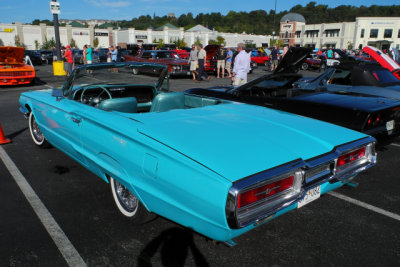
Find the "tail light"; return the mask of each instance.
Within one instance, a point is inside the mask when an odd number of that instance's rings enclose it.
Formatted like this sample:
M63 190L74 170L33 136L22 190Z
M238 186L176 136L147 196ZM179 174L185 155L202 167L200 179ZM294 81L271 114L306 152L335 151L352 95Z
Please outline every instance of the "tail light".
M352 150L344 153L338 157L336 164L336 174L341 174L352 171L352 170L361 168L365 165L368 165L375 162L376 158L375 149L375 143L370 143L365 146L358 148Z
M294 179L293 175L278 181L272 182L268 184L258 187L242 193L238 194L237 208L241 208L256 202L273 196L289 189L293 188Z

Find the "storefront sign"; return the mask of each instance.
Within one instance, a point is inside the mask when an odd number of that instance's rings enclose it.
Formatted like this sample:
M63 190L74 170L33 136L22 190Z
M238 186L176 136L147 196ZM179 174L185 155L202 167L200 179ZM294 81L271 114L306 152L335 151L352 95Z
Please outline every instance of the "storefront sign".
M293 31L293 24L282 24L282 31Z
M136 39L147 39L147 35L136 35L136 37L135 35Z
M89 35L89 33L87 32L73 32L73 35Z
M106 32L96 32L95 31L94 36L108 36L108 33Z
M11 33L16 29L12 28L0 28L0 32L6 32Z

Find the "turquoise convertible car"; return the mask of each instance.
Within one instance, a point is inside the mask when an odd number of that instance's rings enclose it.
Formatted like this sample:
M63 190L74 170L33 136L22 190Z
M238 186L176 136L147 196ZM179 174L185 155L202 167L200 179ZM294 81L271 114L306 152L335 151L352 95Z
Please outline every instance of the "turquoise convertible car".
M169 91L169 82L166 66L147 63L126 63L88 64L75 69L62 88L25 92L20 95L20 108L27 118L33 142L40 147L51 145L62 151L109 184L116 205L121 214L137 223L145 222L155 213L215 240L234 246L234 238L284 213L303 206L324 194L347 183L360 172L374 165L376 161L375 139L364 134L323 122L276 110L234 102Z

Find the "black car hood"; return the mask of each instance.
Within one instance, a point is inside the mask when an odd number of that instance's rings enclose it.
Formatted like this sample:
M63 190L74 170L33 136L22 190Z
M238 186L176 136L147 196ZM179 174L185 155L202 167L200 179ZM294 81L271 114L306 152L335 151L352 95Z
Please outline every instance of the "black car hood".
M283 58L278 65L274 72L274 74L283 73L293 73L296 71L295 70L299 69L304 62L309 57L312 50L311 48L297 47L290 47Z

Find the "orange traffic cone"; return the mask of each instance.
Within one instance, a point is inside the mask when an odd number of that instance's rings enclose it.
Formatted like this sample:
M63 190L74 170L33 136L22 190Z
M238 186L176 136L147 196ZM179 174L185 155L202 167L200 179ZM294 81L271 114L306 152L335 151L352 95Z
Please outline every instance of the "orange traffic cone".
M6 144L11 142L11 140L5 137L2 129L1 124L0 125L0 144Z

